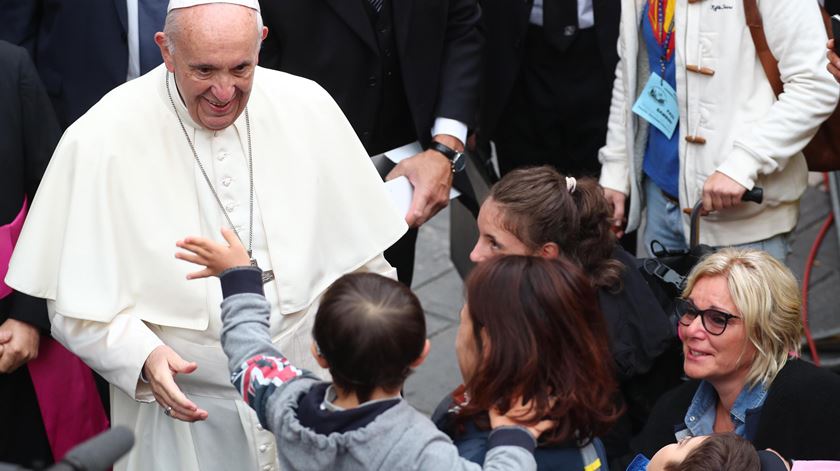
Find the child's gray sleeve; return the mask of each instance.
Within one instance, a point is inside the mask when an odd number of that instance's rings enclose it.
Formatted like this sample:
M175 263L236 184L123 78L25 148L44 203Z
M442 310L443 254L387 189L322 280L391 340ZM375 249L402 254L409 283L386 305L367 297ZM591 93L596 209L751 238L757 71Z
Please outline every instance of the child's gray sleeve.
M428 440L416 459L420 464L417 469L442 469L462 471L478 471L482 470L503 471L513 470L520 471L536 471L536 462L533 454L536 447L536 441L528 431L520 427L502 427L492 431L488 440L488 449L483 465L479 465L459 456L457 448L447 436L441 432L437 431Z
M242 267L225 271L220 277L223 291L221 345L229 360L229 369L231 373L231 381L243 400L255 410L263 427L270 428L266 420L266 407L267 401L279 387L301 376L316 378L308 372L294 367L272 343L269 333L270 304L263 295L260 269L248 267Z

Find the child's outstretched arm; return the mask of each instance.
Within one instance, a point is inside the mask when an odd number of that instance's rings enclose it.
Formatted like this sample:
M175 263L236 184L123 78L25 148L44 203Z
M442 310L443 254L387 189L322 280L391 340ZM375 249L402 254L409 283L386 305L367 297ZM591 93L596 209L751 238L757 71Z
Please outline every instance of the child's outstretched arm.
M256 411L262 425L270 430L266 412L267 401L277 389L297 377L304 376L318 379L313 375L294 367L272 343L269 333L270 304L264 296L261 272L258 268L250 266L250 260L246 251L231 229L222 229L222 233L229 246L201 237L189 237L177 242L177 246L187 251L175 254L177 258L204 266L203 270L188 275L189 280L211 276L219 276L223 295L221 342L223 349L229 360L228 366L231 373L231 381L243 400Z
M281 390L284 385L301 376L317 379L314 375L294 367L272 343L269 333L270 304L263 295L261 272L258 268L248 266L229 269L222 273L220 278L224 299L222 303L222 320L221 341L223 349L229 360L228 365L231 372L231 381L243 400L255 410L262 425L269 430L273 428L268 420L267 406L272 395Z
M218 276L223 272L228 269L250 265L250 257L235 232L228 228L221 228L222 235L229 245L224 245L207 238L191 236L176 242L176 246L186 251L176 253L175 257L195 264L204 266L204 269L187 275L187 279L197 279L212 276Z

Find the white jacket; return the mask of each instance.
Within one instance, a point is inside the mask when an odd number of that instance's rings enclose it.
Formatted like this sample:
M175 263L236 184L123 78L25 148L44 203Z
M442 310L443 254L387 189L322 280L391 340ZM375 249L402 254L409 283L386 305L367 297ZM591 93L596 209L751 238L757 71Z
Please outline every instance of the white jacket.
M717 246L753 242L793 230L798 217L798 201L806 187L807 167L801 151L835 107L840 89L826 69L825 45L827 38L816 0L757 0L769 46L778 61L785 92L776 100L757 55L745 18L742 0L678 0L675 13L676 79L680 116L679 129L679 199L682 207L690 207L701 198L704 181L715 171L720 171L747 188L764 187L764 204L747 203L711 214L703 219L700 242ZM622 0L622 18L618 45L619 61L616 70L606 144L598 154L603 167L600 182L603 186L630 195L627 231L638 228L643 204L642 163L648 135L648 123L632 113L631 108L644 86L649 74L647 51L639 28L645 0ZM693 66L712 69L713 75L692 72ZM705 139L705 144L690 143L685 139L697 136ZM686 216L683 224L688 234Z

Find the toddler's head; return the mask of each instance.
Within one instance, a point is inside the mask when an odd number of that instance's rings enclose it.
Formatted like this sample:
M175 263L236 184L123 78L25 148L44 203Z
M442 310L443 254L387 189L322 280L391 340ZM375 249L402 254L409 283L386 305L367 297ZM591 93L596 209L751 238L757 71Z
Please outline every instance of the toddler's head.
M342 276L328 288L322 297L314 324L315 355L325 362L332 376L334 384L344 392L356 394L359 404L368 401L375 389L380 388L388 392L398 392L413 368L421 363L427 351L424 313L419 301L409 288L395 280L371 273L358 273Z

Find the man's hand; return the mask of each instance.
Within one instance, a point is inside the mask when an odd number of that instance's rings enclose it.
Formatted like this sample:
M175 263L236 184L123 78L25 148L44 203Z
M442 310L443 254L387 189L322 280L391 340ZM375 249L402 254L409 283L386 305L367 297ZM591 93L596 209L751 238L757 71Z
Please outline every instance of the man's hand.
M5 374L12 372L29 361L37 357L38 353L40 338L40 334L37 328L24 322L13 319L7 319L0 327L0 373Z
M414 188L414 192L410 209L405 219L409 226L416 228L423 224L448 204L453 175L451 163L448 158L434 150L428 150L403 160L386 176L386 181L402 176L406 176ZM462 153L464 146L458 139L448 135L437 135L433 139Z
M835 52L834 48L835 40L831 38L827 43L827 55L828 61L827 68L829 72L833 75L836 81L840 82L840 56Z
M230 268L250 265L250 259L246 250L234 232L228 228L222 228L221 232L229 247L204 237L188 237L180 241L176 242L176 246L188 252L177 252L174 257L199 265L204 265L204 269L187 275L187 279L197 279L212 276L216 276Z
M620 238L624 235L624 229L626 225L625 212L626 195L621 192L607 188L604 188L604 195L608 201L613 205L613 214L612 229L616 236Z
M188 362L184 360L173 350L169 346L161 345L153 350L146 360L143 370L144 376L148 381L155 398L160 406L166 411L171 406L170 416L186 422L193 422L206 419L208 415L207 411L200 409L182 393L174 381L174 376L180 373L188 374L196 370L197 366L196 362Z
M702 199L703 201L703 215L707 214L712 211L716 211L731 207L741 203L741 199L748 189L741 185L731 178L720 172L716 171L704 182Z

